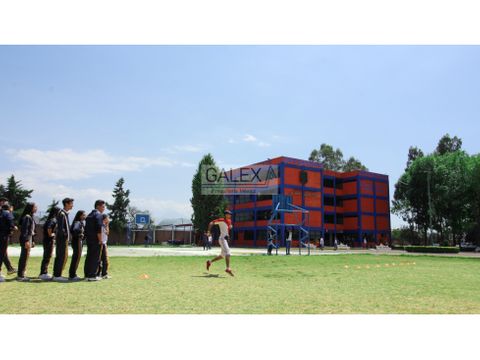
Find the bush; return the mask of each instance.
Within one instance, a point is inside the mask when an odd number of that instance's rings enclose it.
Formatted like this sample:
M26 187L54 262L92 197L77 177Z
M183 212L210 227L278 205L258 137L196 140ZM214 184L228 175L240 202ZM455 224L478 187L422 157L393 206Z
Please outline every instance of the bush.
M407 252L428 253L453 253L457 254L461 251L458 247L443 247L421 246L406 246L405 249Z

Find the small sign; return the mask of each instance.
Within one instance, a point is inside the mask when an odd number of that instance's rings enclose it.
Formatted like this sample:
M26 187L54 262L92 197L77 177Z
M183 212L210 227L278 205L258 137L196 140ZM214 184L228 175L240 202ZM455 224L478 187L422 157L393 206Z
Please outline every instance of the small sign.
M135 221L136 225L149 225L150 223L150 215L146 214L136 214L135 217Z

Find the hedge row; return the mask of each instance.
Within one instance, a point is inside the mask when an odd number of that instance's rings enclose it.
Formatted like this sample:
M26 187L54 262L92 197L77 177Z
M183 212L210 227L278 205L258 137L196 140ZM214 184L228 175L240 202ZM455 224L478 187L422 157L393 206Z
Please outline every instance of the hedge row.
M457 247L443 247L421 246L405 246L405 250L408 252L425 253L453 253L458 254L461 250Z

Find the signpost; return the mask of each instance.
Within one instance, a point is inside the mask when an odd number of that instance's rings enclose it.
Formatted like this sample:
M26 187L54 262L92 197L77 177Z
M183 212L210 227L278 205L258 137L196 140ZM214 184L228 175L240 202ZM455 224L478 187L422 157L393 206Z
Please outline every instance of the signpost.
M150 215L146 214L136 214L135 217L135 224L138 226L145 226L150 225Z

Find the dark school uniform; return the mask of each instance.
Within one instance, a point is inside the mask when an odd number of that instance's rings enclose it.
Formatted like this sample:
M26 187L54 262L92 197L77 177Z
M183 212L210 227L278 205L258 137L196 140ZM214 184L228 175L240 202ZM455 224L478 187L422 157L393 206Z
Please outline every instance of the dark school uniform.
M107 228L105 224L103 224L102 231L102 245L101 250L100 265L97 272L97 276L101 277L100 276L104 278L108 276L109 263L108 250L107 241L108 243L108 237Z
M56 254L54 265L53 276L56 277L61 277L67 261L68 257L68 246L71 239L70 225L68 215L66 211L62 209L57 217L57 228L55 240L56 244L55 248Z
M55 237L55 234L57 225L57 221L56 217L46 221L43 227L43 256L41 266L40 275L44 275L48 274L48 267L50 263L52 257ZM48 230L51 230L53 236L49 236Z
M21 248L21 252L19 261L18 270L17 274L19 278L25 278L25 272L30 254L30 250L33 245L35 233L35 222L32 216L27 215L22 219L21 226L20 242ZM26 248L25 246L27 242L30 243L30 247Z
M1 271L2 264L6 264L5 265L8 271L11 271L13 268L8 257L8 246L11 235L15 227L13 214L7 210L0 210L0 273Z
M85 229L85 236L87 244L87 255L85 260L85 264L84 268L85 278L96 278L100 260L101 256L102 243L101 242L101 237L103 222L103 218L101 213L97 210L93 210L86 218Z
M71 262L69 270L69 278L73 279L77 277L77 271L80 261L82 253L83 246L83 242L85 237L85 227L83 221L75 221L72 225L71 231L72 235L72 242L71 244L73 251Z

